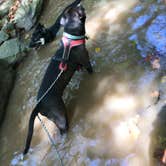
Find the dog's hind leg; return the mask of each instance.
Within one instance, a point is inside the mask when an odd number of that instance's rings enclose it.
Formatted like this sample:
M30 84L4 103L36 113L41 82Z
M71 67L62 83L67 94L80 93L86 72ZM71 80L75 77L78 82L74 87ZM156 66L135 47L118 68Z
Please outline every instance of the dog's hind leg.
M60 130L61 135L62 135L67 132L67 131L69 127L67 115L67 111L64 103L62 99L63 98L59 98L54 104L55 105L51 104L51 106L47 107L47 113L46 111L45 116L47 116L47 118L54 122L59 130Z

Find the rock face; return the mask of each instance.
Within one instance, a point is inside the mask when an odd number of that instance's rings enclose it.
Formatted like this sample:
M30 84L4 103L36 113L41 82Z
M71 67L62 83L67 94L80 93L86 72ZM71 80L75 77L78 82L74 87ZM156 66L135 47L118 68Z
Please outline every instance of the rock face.
M4 60L8 61L9 64L18 63L22 59L25 51L28 50L28 44L25 38L20 41L18 33L20 29L25 29L26 31L30 30L36 21L38 16L39 16L41 8L42 8L43 0L32 0L34 1L26 0L18 1L20 0L12 1L14 0L5 1L7 0L4 0L0 1L0 60Z
M5 41L9 38L8 34L6 33L2 30L0 32L0 44Z
M9 66L7 62L0 60L0 125L4 117L5 113L5 109L7 105L10 93L13 86L14 78L15 74L14 70L10 67Z
M8 12L13 2L11 1L13 0L0 0L0 17L1 17L5 16Z
M43 2L43 0L31 0L33 1L27 0L23 0L21 1L17 0L15 1L11 0L5 1L7 0L1 0L0 3L0 20L1 18L0 25L1 23L0 27L0 60L2 59L7 61L11 64L18 62L21 58L22 60L22 54L20 54L26 50L27 50L28 44L24 44L25 41L20 41L17 36L16 33L16 29L20 29L30 30L36 21L38 16L39 16L42 6ZM13 18L11 20L10 16L11 17Z
M20 60L22 57L20 55L21 52L25 50L25 45L20 42L17 38L13 38L15 39L11 39L4 42L0 47L0 59L3 59L7 61L11 64L16 62Z
M5 111L5 109L8 103L9 96L13 86L15 74L15 72L11 64L19 63L22 58L23 58L25 52L28 48L28 44L25 38L19 39L22 37L15 32L17 32L21 29L25 29L26 31L30 30L36 21L38 16L39 16L42 6L43 0L24 0L18 1L20 0L0 0L0 125L4 117Z
M39 16L39 13L42 7L43 0L35 0L31 1L27 0L22 0L15 14L15 16L13 20L13 21L16 25L19 28L23 28L28 31L29 30L30 30L36 21L38 16Z

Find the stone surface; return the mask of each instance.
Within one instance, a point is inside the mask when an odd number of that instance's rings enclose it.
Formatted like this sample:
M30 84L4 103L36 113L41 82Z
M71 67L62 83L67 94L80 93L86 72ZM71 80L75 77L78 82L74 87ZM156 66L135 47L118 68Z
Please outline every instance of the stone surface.
M7 35L4 31L0 31L0 44L5 41L9 38L8 33Z
M6 15L7 13L8 15L8 12L10 8L10 7L12 4L12 0L1 0L0 3L0 17L2 17Z
M28 0L23 0L21 3L20 7L18 9L15 14L14 23L16 23L17 27L22 28L23 28L28 31L29 30L30 30L36 21L39 14L42 6L43 0L34 0L31 2Z
M9 66L7 62L0 60L0 102L1 100L0 105L0 125L3 119L5 114L5 110L7 105L10 93L13 86L15 74L14 70L10 67Z
M0 47L0 59L3 59L8 61L8 63L14 63L18 61L21 57L20 57L21 55L19 54L27 48L25 46L22 42L21 44L17 38L13 38L15 39L11 39L4 42Z

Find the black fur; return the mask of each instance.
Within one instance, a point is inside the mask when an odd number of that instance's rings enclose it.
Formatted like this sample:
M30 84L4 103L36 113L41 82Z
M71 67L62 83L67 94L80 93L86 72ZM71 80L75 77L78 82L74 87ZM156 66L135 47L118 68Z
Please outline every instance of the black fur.
M69 82L75 72L80 65L86 68L89 73L92 73L92 67L90 63L89 58L88 52L85 46L85 44L72 48L70 54L69 59L67 62L67 66L68 66L67 70L63 72L59 79L58 79L54 85L32 112L31 116L30 117L28 135L27 137L25 149L23 153L24 155L28 152L30 145L30 144L32 137L34 125L34 121L38 113L40 113L48 118L54 122L60 130L61 134L67 131L68 127L68 123L65 104L64 103L62 99L63 92L65 88ZM85 21L86 17L84 9L82 6L72 7L61 16L61 21L63 22L64 30L67 33L74 35L85 35ZM62 43L59 49L58 49L56 53L52 58L44 77L38 93L37 100L39 100L57 77L60 72L59 65L60 61L62 58L64 48Z

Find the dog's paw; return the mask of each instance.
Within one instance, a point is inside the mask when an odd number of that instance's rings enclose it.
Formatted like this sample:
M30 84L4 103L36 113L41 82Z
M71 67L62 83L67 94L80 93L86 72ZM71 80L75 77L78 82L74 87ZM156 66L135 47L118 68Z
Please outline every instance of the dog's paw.
M46 41L45 42L45 37L47 33L47 31L45 27L43 27L45 26L39 23L35 29L32 35L31 40L29 46L30 48L34 48L37 47L35 48L42 46L40 45L45 45Z
M45 43L45 39L44 38L40 38L41 45L44 45Z

